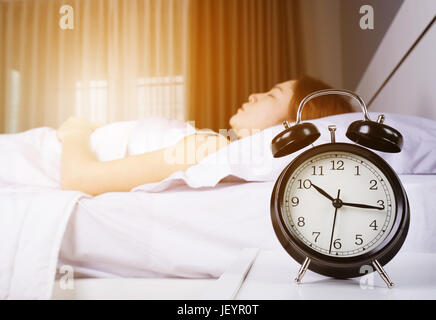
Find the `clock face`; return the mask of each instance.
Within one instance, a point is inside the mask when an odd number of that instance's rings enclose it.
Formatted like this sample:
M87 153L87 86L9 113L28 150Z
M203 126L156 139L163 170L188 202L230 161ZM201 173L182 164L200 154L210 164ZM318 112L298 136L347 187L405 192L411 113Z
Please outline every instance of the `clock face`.
M375 248L387 237L392 229L396 216L396 204L393 189L384 173L373 163L365 158L350 152L335 151L321 153L306 160L295 169L289 177L285 187L282 203L282 217L287 227L292 234L310 248L324 255L336 257L352 257L362 255Z

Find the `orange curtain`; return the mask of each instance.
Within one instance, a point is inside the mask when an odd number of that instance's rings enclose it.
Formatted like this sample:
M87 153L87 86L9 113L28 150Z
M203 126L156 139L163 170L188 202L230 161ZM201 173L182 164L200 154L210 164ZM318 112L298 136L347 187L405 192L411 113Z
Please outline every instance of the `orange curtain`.
M189 118L195 120L197 127L217 130L228 127L228 120L242 103L247 100L249 94L268 90L277 83L298 77L304 72L300 46L299 1L287 0L192 0L190 8L190 15L188 20L190 42L188 58L187 86L188 110Z

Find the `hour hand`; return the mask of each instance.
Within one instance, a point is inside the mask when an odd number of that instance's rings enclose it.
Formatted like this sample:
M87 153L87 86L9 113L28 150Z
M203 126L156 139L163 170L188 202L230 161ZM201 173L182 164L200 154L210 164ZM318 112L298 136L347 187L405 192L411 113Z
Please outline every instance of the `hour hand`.
M383 207L379 207L370 205L362 204L352 203L342 202L342 206L349 206L361 208L372 209L382 210L385 208Z
M325 191L319 187L315 185L312 182L311 186L312 186L320 193L327 198L332 201L336 200L332 197Z

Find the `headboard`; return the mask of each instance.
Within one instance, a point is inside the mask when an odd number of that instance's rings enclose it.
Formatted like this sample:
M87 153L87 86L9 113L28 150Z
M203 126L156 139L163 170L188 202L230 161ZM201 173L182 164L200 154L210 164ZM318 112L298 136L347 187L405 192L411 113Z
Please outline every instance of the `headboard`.
M368 104L369 111L398 113L414 115L436 120L436 0L405 0L380 44L361 80L356 90Z

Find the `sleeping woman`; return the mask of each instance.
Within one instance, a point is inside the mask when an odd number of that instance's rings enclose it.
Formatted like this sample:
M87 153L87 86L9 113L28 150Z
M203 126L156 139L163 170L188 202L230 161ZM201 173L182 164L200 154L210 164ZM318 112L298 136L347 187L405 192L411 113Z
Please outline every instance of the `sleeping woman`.
M73 117L62 124L57 132L58 139L62 142L61 171L61 184L63 189L81 191L91 195L97 195L108 192L117 192L128 191L140 185L160 181L166 178L176 171L185 170L231 142L222 135L207 135L200 132L187 136L172 146L143 154L128 156L116 160L100 162L91 150L89 142L91 135L98 126L83 118ZM278 84L267 92L249 95L248 102L244 103L230 119L230 125L239 138L244 138L254 131L258 131L280 124L286 120L294 122L299 103L305 96L312 92L330 87L318 80L306 76L298 80L292 80ZM318 97L310 101L302 113L302 119L312 119L342 113L353 112L352 108L345 99L336 95ZM170 163L164 159L168 152L182 154L187 158L186 152L195 152L195 161L177 161ZM208 151L201 153L195 151L200 149ZM186 149L188 145L195 149Z

